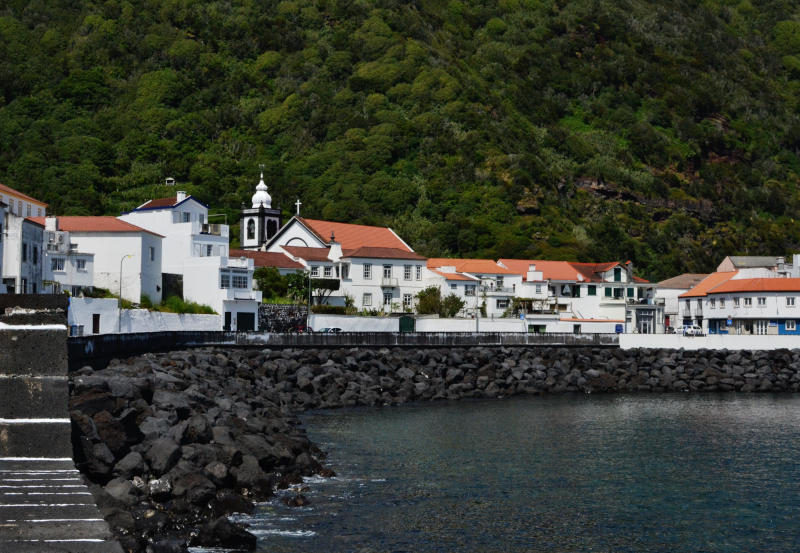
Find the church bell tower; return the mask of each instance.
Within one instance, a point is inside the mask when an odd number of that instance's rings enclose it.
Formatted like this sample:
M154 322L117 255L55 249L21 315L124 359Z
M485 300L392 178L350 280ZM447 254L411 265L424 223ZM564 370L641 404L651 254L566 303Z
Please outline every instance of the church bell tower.
M244 249L259 250L278 232L281 226L281 211L272 207L272 200L264 180L262 171L255 193L252 197L252 208L243 207L240 217L241 235L241 247Z

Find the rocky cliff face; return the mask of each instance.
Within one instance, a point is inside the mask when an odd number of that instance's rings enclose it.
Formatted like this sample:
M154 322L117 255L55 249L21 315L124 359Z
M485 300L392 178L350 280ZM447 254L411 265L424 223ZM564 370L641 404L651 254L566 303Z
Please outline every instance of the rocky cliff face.
M128 551L182 551L187 544L253 549L256 538L226 520L226 514L252 511L253 502L269 498L276 487L287 487L314 473L333 474L321 465L325 455L310 443L294 414L309 409L364 405L394 405L408 402L468 398L495 398L519 394L703 391L800 391L800 351L744 352L604 349L600 348L507 348L475 347L428 349L341 349L229 350L209 348L115 360L101 372L85 367L72 375L70 405L76 461L82 472L95 484L93 490L110 525ZM304 497L294 496L291 504L303 505Z

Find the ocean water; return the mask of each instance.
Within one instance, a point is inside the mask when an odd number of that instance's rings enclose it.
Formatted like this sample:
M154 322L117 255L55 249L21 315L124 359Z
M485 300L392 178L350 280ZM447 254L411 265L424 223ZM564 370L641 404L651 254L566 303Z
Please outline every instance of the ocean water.
M311 506L291 509L277 500L261 505L254 516L241 518L259 538L259 552L768 552L800 553L800 395L665 395L533 397L411 405L387 408L363 408L310 413L303 418L311 438L329 453L329 463L339 474L333 479L314 478L304 484Z

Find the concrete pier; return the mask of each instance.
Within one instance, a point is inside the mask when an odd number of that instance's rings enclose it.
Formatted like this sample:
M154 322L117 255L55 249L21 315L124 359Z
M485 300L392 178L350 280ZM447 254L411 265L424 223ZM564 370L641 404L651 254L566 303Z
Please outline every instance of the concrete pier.
M68 410L66 299L62 297L1 295L0 300L0 552L122 553L122 549L112 536L72 459L71 428Z

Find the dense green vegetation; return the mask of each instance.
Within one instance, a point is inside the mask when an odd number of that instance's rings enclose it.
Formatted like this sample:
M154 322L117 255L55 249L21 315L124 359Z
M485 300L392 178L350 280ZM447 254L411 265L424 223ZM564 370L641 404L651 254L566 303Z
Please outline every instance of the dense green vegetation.
M726 253L787 254L800 248L800 230L793 218L799 207L800 137L800 7L784 0L579 0L419 1L309 0L258 2L254 0L7 0L0 8L0 181L47 201L56 214L116 214L166 191L157 185L168 176L235 222L238 208L252 194L262 162L273 198L290 215L299 196L305 216L391 226L422 254L591 260L633 259L643 277L657 279L681 272L711 270Z

